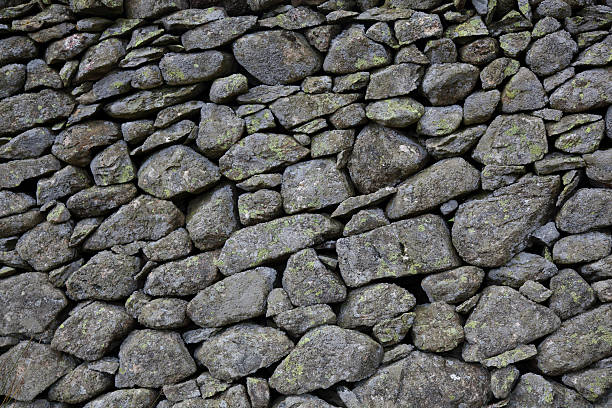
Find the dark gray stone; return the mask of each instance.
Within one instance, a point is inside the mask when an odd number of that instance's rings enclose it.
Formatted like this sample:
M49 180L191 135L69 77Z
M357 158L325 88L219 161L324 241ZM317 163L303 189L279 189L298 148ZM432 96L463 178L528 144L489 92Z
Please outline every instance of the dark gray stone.
M189 51L196 49L212 49L228 43L233 40L241 36L247 31L254 26L257 20L257 16L239 16L237 17L229 17L209 22L184 33L181 38L181 41L186 50Z
M20 257L31 265L35 270L42 271L48 271L61 265L77 258L78 254L77 250L69 247L69 241L74 226L69 222L61 224L54 224L47 222L43 222L21 236L16 247Z
M545 281L557 274L558 270L553 262L541 256L525 252L520 252L507 263L500 267L489 270L487 276L488 280L496 284L509 286L518 288L526 282L530 280L535 281Z
M562 320L566 320L571 317L584 312L593 306L596 300L594 290L578 273L571 269L563 269L555 276L551 278L549 286L552 293L550 299L549 308L555 312Z
M412 330L412 338L413 342L418 349L423 351L442 352L453 350L464 341L464 334L462 324L462 320L454 307L444 302L435 302L433 303L418 305L414 310L415 315Z
M327 72L338 74L344 74L367 70L387 65L391 63L391 54L384 46L371 40L365 36L365 29L363 25L352 25L333 39L329 50L325 58L323 65L323 69Z
M121 136L120 127L116 123L108 121L96 120L80 124L77 124L63 131L58 135L52 148L52 153L61 160L73 165L82 167L87 165L92 161L91 152L96 148L109 145L119 140Z
M233 59L230 54L217 51L204 51L206 52L188 54L178 53L168 53L160 60L159 67L166 83L170 85L182 85L195 84L200 82L207 81L230 74Z
M430 66L427 70L423 79L422 86L422 90L425 95L434 106L451 105L463 100L474 89L480 73L478 68L472 65L463 63L447 63L445 64L435 64Z
M114 185L106 187L95 186L80 191L69 198L66 203L67 207L72 213L81 218L90 217L95 217L109 213L114 209L126 204L136 197L137 189L133 184L123 184L119 185Z
M427 276L421 281L421 285L428 297L430 302L444 302L452 304L458 304L468 299L476 293L482 284L485 274L483 270L473 266L464 266L455 269Z
M183 296L194 295L217 280L218 274L217 268L214 263L217 253L213 252L206 252L186 258L182 260L165 263L153 269L148 275L144 288L144 292L152 296Z
M563 204L556 217L556 225L560 230L571 233L581 233L592 229L604 227L612 225L612 192L606 189L600 188L582 188L577 191Z

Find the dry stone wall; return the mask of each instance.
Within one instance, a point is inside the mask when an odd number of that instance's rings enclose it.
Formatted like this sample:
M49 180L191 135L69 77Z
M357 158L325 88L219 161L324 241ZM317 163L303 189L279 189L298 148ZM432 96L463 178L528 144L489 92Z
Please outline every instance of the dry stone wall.
M275 0L0 0L0 407L39 408L603 408L612 406L612 5L609 0L297 0L291 3Z

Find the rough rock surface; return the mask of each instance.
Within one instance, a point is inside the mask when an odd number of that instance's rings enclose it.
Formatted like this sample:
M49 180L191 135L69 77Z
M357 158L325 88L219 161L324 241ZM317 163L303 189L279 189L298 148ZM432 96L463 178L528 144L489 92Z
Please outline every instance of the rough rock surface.
M608 408L612 403L612 74L612 4L610 0L80 0L0 0L0 405L10 408L338 408Z

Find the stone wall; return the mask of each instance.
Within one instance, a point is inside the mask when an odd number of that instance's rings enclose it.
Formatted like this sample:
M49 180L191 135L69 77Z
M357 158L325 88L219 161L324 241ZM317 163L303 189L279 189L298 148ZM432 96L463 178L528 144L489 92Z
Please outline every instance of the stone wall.
M267 408L493 408L604 408L612 405L612 77L611 0L359 0L207 0L0 0L0 399L2 408Z

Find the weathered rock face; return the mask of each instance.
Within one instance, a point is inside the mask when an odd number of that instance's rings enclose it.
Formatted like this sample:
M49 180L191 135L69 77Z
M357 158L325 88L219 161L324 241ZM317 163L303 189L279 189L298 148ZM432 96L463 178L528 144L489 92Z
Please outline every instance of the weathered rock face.
M612 73L612 0L384 0L0 0L0 397L7 408L339 408L608 408L612 403Z

